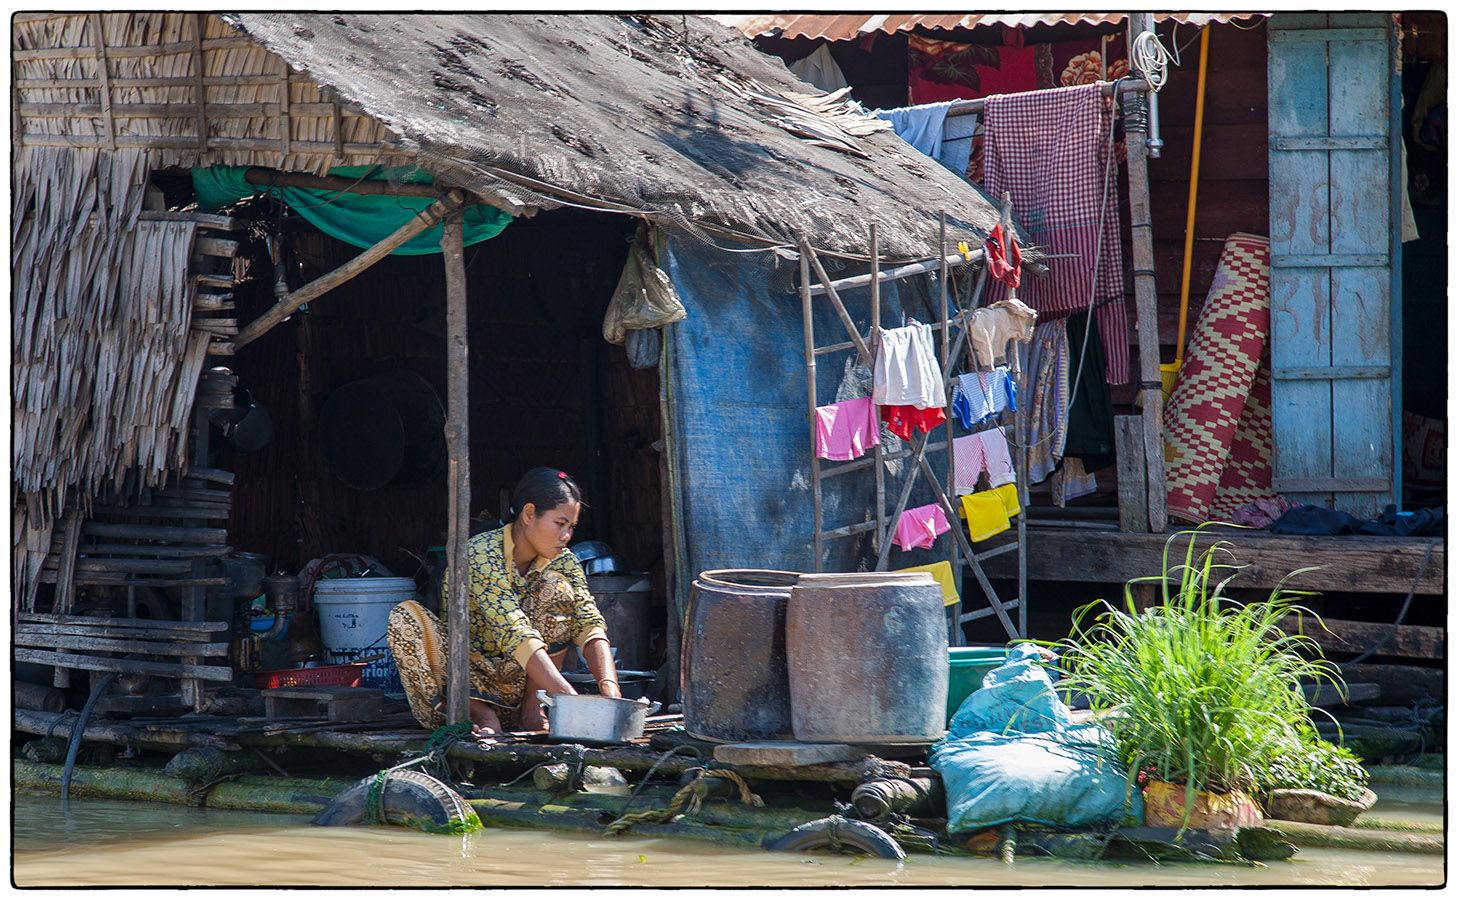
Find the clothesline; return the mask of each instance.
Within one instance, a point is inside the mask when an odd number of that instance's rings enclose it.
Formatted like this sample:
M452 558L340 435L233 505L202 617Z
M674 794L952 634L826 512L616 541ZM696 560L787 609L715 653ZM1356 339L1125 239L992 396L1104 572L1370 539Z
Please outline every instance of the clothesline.
M1101 93L1107 97L1113 95L1116 84L1121 92L1144 93L1150 91L1150 85L1142 78L1135 76L1113 82L1100 82ZM947 117L964 115L979 114L984 111L987 98L953 101L946 113Z

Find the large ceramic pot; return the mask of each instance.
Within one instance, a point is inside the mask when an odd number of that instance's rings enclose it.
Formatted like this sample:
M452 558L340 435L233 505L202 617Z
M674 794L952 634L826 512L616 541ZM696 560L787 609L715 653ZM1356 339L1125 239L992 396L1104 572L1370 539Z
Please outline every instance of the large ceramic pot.
M1146 826L1173 828L1187 827L1216 832L1231 832L1239 828L1259 826L1263 820L1259 807L1249 795L1239 790L1222 793L1205 791L1197 792L1192 810L1186 819L1187 786L1152 779L1144 788L1145 811L1144 820Z

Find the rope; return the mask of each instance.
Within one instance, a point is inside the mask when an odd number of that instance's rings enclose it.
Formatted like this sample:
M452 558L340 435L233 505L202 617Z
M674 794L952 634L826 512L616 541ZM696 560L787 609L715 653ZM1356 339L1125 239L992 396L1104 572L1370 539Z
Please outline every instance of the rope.
M470 734L471 724L468 720L435 729L425 743L425 752L421 755L380 771L373 777L367 797L363 820L365 824L386 824L383 808L383 794L390 775L398 770L429 763L443 763L447 747Z
M694 780L680 788L666 806L658 810L646 810L636 813L622 815L607 826L604 835L611 836L621 834L636 824L668 823L682 815L694 816L698 813L709 790L707 778L719 778L730 781L738 788L740 804L761 808L764 804L762 798L752 792L747 783L738 773L725 769L701 769ZM833 848L837 844L833 825L831 831L831 841Z
M628 811L661 765L680 751L685 750L691 750L696 758L702 758L700 751L694 746L687 744L681 744L672 748L660 756L650 768L647 773L631 795L619 814L619 818L627 815Z

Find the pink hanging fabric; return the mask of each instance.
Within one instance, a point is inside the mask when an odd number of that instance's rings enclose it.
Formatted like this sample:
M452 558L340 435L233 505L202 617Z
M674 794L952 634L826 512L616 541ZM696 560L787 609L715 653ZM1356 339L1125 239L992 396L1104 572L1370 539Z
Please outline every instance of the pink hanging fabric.
M847 461L859 458L871 447L879 442L879 423L875 406L870 397L844 401L816 408L815 451L820 458L837 461Z
M928 549L934 545L936 538L950 530L950 525L941 506L936 503L904 511L900 518L892 542L903 550L916 549Z

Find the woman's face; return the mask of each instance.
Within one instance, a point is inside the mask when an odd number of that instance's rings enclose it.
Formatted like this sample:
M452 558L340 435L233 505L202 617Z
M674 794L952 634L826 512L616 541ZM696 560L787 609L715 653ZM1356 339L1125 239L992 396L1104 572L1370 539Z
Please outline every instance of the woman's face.
M553 560L564 551L569 544L578 521L580 510L580 502L569 500L544 511L538 511L534 504L526 503L521 514L522 535L538 556Z

